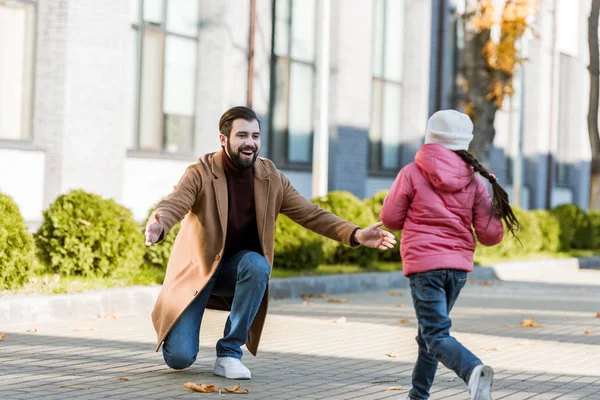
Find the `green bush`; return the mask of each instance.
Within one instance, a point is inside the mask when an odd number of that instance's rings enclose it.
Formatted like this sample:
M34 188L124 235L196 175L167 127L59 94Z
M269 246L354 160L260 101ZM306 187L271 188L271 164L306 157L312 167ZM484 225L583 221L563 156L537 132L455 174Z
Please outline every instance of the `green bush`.
M323 241L322 237L304 228L284 215L280 215L277 220L275 230L274 253L274 267L286 269L296 269L300 270L315 269L323 262Z
M595 240L593 248L596 249L600 249L600 211L596 210L588 211L588 215L590 219L593 231L594 231L594 236Z
M144 264L149 267L162 269L166 269L176 237L180 229L180 223L177 223L160 243L153 244L152 246L147 247L144 256ZM143 222L142 231L145 232L145 226L156 206L154 206L149 211L146 220Z
M542 236L542 229L537 219L532 213L513 206L513 211L519 222L521 227L517 233L517 238L514 238L512 234L504 227L504 237L502 241L499 245L488 247L478 244L476 249L477 255L491 257L497 257L510 256L541 251L543 246L541 238Z
M552 213L546 210L534 210L529 212L531 213L537 221L541 231L541 251L550 252L559 252L561 249L561 237L562 227L558 218Z
M553 212L559 219L563 228L561 239L561 246L563 250L574 249L592 249L595 245L595 241L594 232L590 218L586 212L574 204L565 204L554 208Z
M363 228L376 222L376 219L371 209L364 206L363 202L350 193L343 191L332 191L326 196L312 200L316 203L340 217ZM324 262L330 264L355 264L368 267L373 266L377 260L378 253L369 248L366 248L362 246L356 249L350 247L329 239L324 239L323 249L324 253Z
M44 213L44 220L35 237L39 257L49 271L68 276L74 275L104 277L126 276L138 272L144 256L144 238L130 211L114 201L80 190L74 190L58 197Z
M374 250L378 252L378 258L380 261L393 262L397 262L401 261L399 247L401 240L401 231L393 231L385 229L393 233L397 242L398 243L394 249L384 251ZM365 206L370 209L377 220L379 220L380 211L383 205L383 201L389 192L389 190L378 191L373 197L364 200Z
M33 251L33 239L29 233L24 220L17 205L10 196L0 193L0 290L17 288L26 282L32 268L34 254Z

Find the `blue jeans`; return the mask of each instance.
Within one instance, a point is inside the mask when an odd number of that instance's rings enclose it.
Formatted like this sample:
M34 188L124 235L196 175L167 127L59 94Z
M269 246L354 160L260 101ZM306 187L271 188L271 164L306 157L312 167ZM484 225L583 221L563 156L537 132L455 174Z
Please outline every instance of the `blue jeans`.
M243 354L241 347L246 343L249 329L261 304L269 279L270 267L266 258L258 253L249 251L242 251L231 258L222 262L210 280L179 318L165 339L163 346L163 356L167 365L175 369L183 369L192 365L196 360L199 349L199 338L201 321L210 295L233 297L230 313L226 321L223 338L218 341L216 348L217 357L229 357L241 359Z
M418 358L413 371L412 380L412 389L409 394L409 399L428 399L430 390L438 367L438 361L453 371L467 383L473 368L482 363L479 359L450 335L451 322L449 314L467 280L467 272L455 270L437 270L428 272L410 275L410 285L418 323L418 334L416 338L419 346Z

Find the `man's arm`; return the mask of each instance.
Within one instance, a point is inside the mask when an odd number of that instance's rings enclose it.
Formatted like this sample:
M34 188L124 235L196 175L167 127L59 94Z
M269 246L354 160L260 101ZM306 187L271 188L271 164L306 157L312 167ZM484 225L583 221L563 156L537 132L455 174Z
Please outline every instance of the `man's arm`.
M146 244L149 245L162 241L166 235L177 223L181 221L190 210L195 203L202 188L202 177L196 165L192 165L187 168L172 192L156 206L146 226Z
M375 224L363 229L356 225L342 219L330 212L311 202L301 195L291 184L286 176L280 172L280 177L283 187L283 200L280 212L307 229L324 236L352 247L357 247L362 244L363 245L374 248L384 249L393 248L396 242L394 237L391 233L378 229L381 224Z

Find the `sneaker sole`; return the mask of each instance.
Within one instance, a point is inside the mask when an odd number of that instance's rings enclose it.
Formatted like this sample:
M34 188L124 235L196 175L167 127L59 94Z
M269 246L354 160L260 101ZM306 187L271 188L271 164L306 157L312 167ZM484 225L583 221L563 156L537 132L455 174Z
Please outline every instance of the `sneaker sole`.
M493 369L488 366L484 366L481 371L477 388L476 397L475 395L474 400L491 400L491 388L493 381Z
M238 380L251 380L251 376L230 374L228 377L226 374L224 368L220 367L215 367L213 373L217 376L223 377L227 379Z

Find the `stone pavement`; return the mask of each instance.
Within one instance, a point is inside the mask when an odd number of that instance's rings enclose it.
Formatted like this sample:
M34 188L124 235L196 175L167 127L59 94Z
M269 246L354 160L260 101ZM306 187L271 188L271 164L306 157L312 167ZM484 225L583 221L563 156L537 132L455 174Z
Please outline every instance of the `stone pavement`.
M364 293L345 296L347 303L330 303L320 299L305 302L300 299L273 300L258 357L244 356L244 362L253 372L253 380L239 382L250 391L247 395L224 394L224 396L245 399L398 399L408 391L417 348L414 340L416 325L409 290L400 289L401 296L394 296L387 292ZM109 315L96 319L34 325L2 326L0 332L6 334L6 339L0 343L0 399L178 399L221 398L218 393L194 393L182 386L189 381L232 387L236 382L213 377L214 347L222 332L226 313L206 312L201 334L201 348L198 361L189 370L175 371L165 367L160 353L154 353L154 335L148 311L137 315ZM455 336L495 369L494 399L600 399L600 318L595 317L600 310L600 291L598 287L496 282L490 286L472 283L465 288L453 312L453 331ZM450 371L440 367L432 392L432 399L467 399L465 384ZM542 326L537 328L521 327L519 322L529 317ZM401 391L387 391L392 386L403 386ZM388 357L394 351L396 358Z

